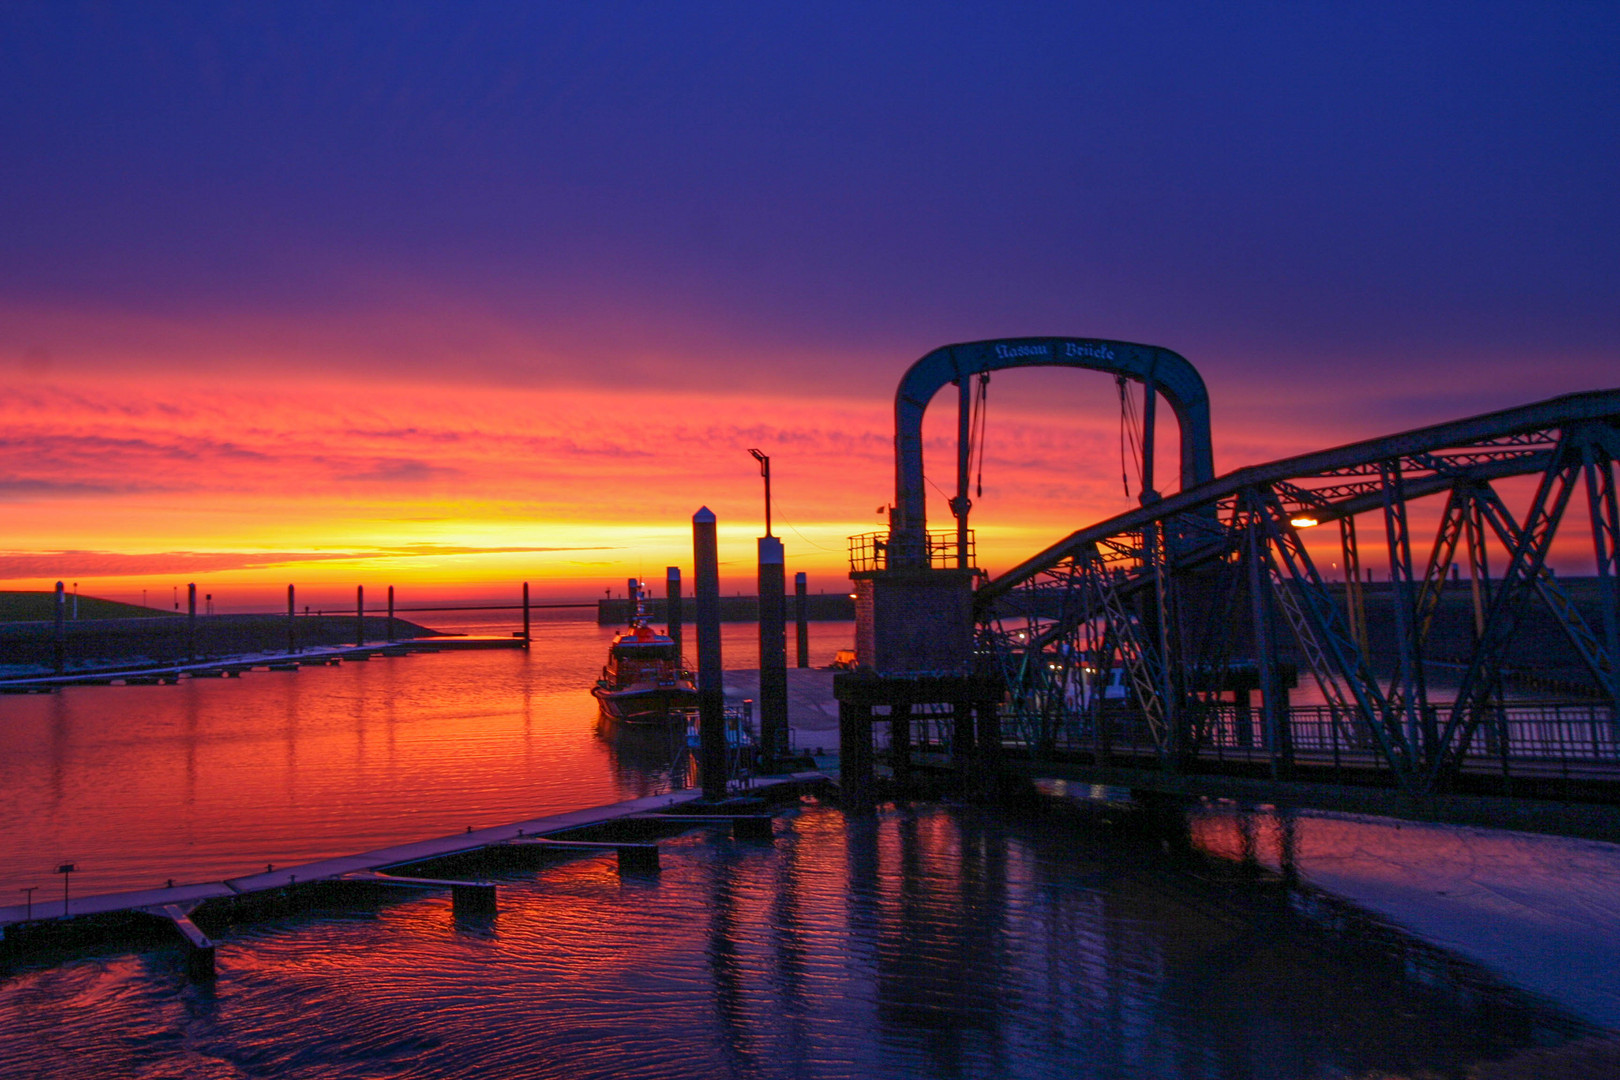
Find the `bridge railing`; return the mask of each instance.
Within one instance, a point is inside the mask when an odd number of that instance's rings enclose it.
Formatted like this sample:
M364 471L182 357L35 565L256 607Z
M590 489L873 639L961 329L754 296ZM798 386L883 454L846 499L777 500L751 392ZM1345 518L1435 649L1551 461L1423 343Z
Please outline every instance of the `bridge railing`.
M849 541L850 573L887 570L889 566L890 534L885 531L850 536ZM958 534L953 531L931 531L926 534L926 553L929 567L942 569L956 567L959 561ZM967 536L967 561L970 566L976 564L975 538L973 530L969 530Z
M1280 738L1268 740L1260 710L1224 704L1191 706L1187 726L1191 744L1182 748L1184 759L1223 761L1266 760L1279 754L1297 762L1371 769L1384 767L1376 740L1364 721L1349 711L1326 705L1290 706ZM1620 766L1620 720L1605 702L1506 702L1497 711L1497 722L1475 731L1463 753L1463 768L1472 769L1554 764L1600 764ZM1008 747L1057 756L1090 755L1152 756L1160 750L1145 714L1126 705L1111 703L1098 714L1054 718L1045 722L1011 714L1003 720ZM940 724L937 737L949 741L948 725Z

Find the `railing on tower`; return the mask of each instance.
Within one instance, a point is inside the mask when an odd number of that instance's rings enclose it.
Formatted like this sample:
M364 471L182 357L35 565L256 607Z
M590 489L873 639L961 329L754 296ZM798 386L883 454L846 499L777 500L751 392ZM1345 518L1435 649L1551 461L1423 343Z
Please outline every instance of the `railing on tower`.
M849 537L849 560L851 573L889 570L890 532L874 532ZM926 567L944 569L956 568L959 564L960 548L958 531L931 531L926 534ZM976 565L975 538L973 530L968 530L966 537L966 553L969 566Z

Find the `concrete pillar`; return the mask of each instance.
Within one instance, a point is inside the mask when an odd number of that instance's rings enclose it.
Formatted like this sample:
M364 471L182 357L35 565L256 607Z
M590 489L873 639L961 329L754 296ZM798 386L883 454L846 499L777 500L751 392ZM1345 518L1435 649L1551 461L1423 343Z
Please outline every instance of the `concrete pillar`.
M809 667L807 574L799 571L795 576L796 665L800 669Z
M973 707L971 702L964 700L957 700L953 705L952 759L959 783L965 787L975 759L975 748Z
M872 735L871 706L865 702L857 703L839 700L840 739L839 744L839 784L841 799L846 813L861 815L870 814L875 807L872 765Z
M666 567L666 610L667 632L675 643L677 655L684 656L682 625L681 573L679 567Z
M694 566L698 657L699 729L699 764L700 782L705 801L718 802L726 797L726 756L723 679L721 649L716 516L706 506L693 515Z
M982 772L981 781L986 788L993 786L1000 771L1002 755L1002 736L999 712L999 703L995 701L980 701L974 703L974 710L977 715L978 757Z
M902 787L909 783L911 774L911 754L912 738L910 702L899 702L890 705L890 762L896 784Z
M762 752L765 770L774 771L775 763L787 757L788 745L785 626L784 559L783 546L779 538L766 536L758 539L758 554L760 725Z

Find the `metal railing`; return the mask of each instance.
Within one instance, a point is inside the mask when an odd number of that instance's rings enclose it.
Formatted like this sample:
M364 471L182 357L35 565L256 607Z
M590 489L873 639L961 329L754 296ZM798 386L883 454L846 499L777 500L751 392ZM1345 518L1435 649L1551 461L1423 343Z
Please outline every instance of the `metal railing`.
M849 557L850 573L889 569L890 532L874 532L849 537ZM925 535L927 564L931 568L949 569L957 567L960 561L957 531L930 531ZM973 530L967 532L967 562L970 567L976 563L975 536Z

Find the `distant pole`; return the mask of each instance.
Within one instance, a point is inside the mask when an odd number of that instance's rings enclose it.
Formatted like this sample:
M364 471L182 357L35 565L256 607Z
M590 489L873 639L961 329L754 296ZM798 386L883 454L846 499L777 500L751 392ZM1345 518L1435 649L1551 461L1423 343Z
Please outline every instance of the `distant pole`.
M73 612L72 617L76 622L79 617L79 603L78 582L73 582Z
M356 628L356 646L361 648L365 643L364 591L363 586L357 586L357 606L356 611L357 615Z
M64 883L64 906L63 915L65 919L69 913L69 882L71 874L79 868L73 863L65 863L59 865L56 872L63 875Z
M764 481L765 509L765 537L772 537L771 524L771 497L770 458L759 450L751 447L748 452L760 463L762 477Z
M35 886L23 887L20 891L24 891L26 900L25 921L31 920L32 898L32 893L39 887Z
M523 632L523 641L525 650L530 647L531 637L530 590L529 582L524 582L522 586Z
M391 584L388 588L387 601L387 621L386 640L392 643L395 639L394 624L395 602L395 589Z
M287 588L287 650L289 655L297 652L295 614L295 592L294 585L289 584Z
M188 660L195 662L197 653L197 592L195 583L188 583Z
M64 582L58 581L55 586L55 636L54 659L55 674L64 674L65 664L65 599Z
M699 769L703 798L718 803L726 797L726 752L723 681L720 628L717 531L716 517L706 506L693 515L694 574L698 652L698 682L700 722Z
M796 658L796 666L801 669L809 667L808 616L807 577L806 572L797 572L795 578Z
M681 657L683 650L682 621L681 573L679 567L666 567L666 610L667 630L669 635L675 643L677 656Z
M768 536L758 539L759 670L760 733L765 769L775 771L775 763L787 757L788 737L786 670L784 563L783 545L779 538Z

